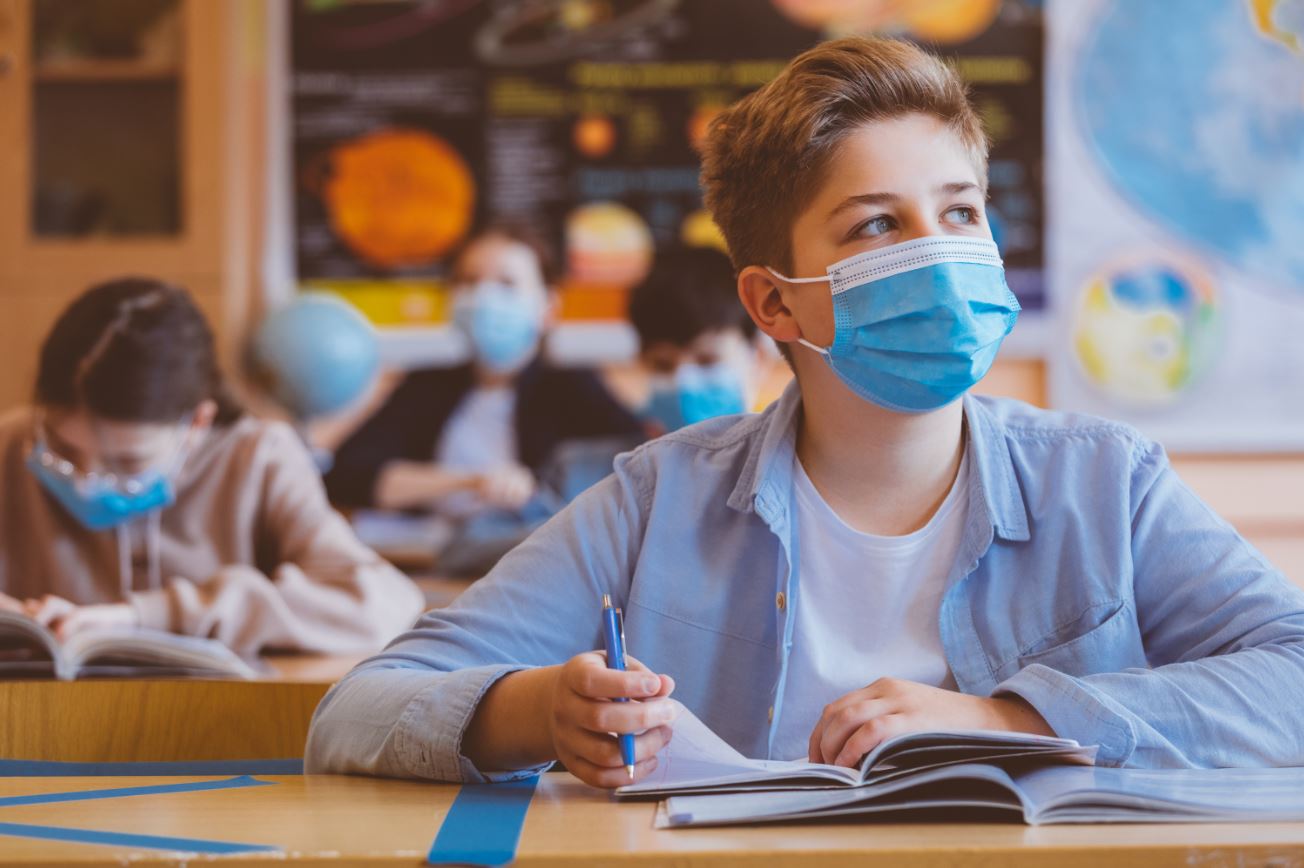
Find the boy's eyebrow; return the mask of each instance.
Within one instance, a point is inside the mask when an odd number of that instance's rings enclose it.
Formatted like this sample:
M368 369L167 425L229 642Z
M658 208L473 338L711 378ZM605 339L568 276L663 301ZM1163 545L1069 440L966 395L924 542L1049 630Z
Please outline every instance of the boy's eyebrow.
M831 211L826 219L832 219L847 209L860 205L875 205L888 204L900 201L902 197L898 194L890 192L876 192L853 196L843 200ZM934 192L939 195L955 195L966 192L975 191L981 192L981 188L973 182L957 182L944 183L935 188Z

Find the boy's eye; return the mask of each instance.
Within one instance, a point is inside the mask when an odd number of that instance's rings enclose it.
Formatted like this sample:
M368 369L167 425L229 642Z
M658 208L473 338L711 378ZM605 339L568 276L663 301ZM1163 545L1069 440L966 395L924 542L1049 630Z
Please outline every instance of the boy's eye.
M885 215L878 215L861 224L853 233L854 236L865 237L873 237L887 233L896 227L896 222L892 217Z
M956 222L964 224L974 224L978 222L978 214L977 209L970 206L958 206L947 211L944 216L950 219L951 222Z

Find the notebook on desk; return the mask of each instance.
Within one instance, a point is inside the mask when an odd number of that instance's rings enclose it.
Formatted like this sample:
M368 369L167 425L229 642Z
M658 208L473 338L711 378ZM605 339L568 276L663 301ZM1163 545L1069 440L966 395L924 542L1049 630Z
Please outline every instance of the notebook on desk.
M220 642L147 629L93 629L77 633L61 643L48 628L26 615L8 611L0 611L0 679L35 678L57 678L63 680L97 677L163 677L186 676L248 679L258 677L253 668Z

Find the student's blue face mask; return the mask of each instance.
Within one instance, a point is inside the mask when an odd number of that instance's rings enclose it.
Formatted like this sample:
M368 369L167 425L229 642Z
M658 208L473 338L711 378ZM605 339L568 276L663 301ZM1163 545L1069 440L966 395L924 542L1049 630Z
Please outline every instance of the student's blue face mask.
M502 373L510 372L524 365L536 351L543 327L543 311L538 304L521 298L521 294L510 287L491 283L482 283L460 292L455 298L453 308L453 323L469 338L477 362L487 369Z
M650 400L644 411L646 417L659 423L667 432L720 416L746 412L745 389L737 374L723 362L711 365L681 364L676 371L673 380L654 386Z
M125 475L80 472L71 463L52 452L39 434L26 459L26 465L43 487L74 517L87 528L94 531L106 530L126 524L136 518L166 507L175 502L176 494L172 477L183 459L185 449L179 449L168 470L150 469L137 474Z
M953 402L985 376L1018 316L1020 305L1007 285L997 245L988 239L948 236L930 236L863 253L828 266L826 277L791 279L769 269L777 277L789 283L829 282L833 296L835 331L832 345L824 349L801 339L801 343L822 354L835 373L856 394L887 409L908 414L932 411Z

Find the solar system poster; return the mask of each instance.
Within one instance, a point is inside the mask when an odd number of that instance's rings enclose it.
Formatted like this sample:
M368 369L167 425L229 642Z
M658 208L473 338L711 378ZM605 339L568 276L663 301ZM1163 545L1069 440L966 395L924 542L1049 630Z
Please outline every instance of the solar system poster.
M675 243L724 246L700 199L698 147L715 112L772 78L794 55L825 39L853 33L889 34L914 39L952 60L969 83L992 140L990 213L1012 286L1027 311L1044 305L1042 154L1042 17L1040 0L423 0L419 2L300 0L292 9L291 35L296 261L300 284L341 292L381 326L429 326L445 321L444 280L450 254L475 226L497 219L527 220L555 243L565 275L561 283L562 324L622 322L627 290L645 275L658 247Z

